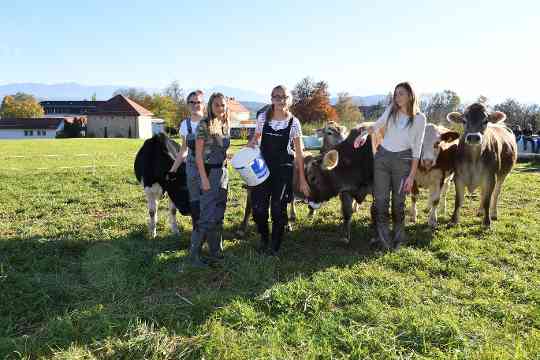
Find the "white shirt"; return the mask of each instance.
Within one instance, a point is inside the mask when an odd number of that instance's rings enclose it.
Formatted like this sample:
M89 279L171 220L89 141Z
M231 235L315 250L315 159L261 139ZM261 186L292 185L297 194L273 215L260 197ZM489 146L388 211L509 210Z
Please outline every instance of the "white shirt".
M290 133L289 135L290 141L287 147L288 154L294 155L295 154L292 148L292 143L293 139L302 137L301 123L297 118L293 116L293 121L291 125ZM274 119L269 122L269 126L276 131L284 129L288 126L290 118L280 120L276 120ZM257 119L255 133L258 133L262 134L264 126L266 119L266 112L262 112Z
M186 119L181 122L179 130L180 135L181 135L185 137L188 135L187 119ZM197 128L199 124L199 121L196 122L192 120L191 123L192 131L192 133L195 137L197 129Z
M391 106L389 106L373 126L377 131L387 125L385 132L383 141L381 145L387 150L393 152L398 152L410 149L412 150L412 157L419 160L425 131L426 118L423 113L416 114L411 125L412 126L407 126L409 119L408 115L398 112L396 118L388 118L391 110Z

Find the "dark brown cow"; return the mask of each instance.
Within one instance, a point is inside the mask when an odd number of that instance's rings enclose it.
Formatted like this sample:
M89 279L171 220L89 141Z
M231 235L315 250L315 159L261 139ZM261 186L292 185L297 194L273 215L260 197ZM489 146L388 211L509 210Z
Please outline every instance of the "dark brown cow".
M514 135L503 123L506 118L505 114L499 111L489 112L482 103L474 103L466 109L464 113L454 112L447 114L447 120L464 125L464 133L460 139L456 154L455 181L456 196L455 207L451 222L452 226L459 222L459 211L463 203L465 186L471 193L479 186L481 190L481 200L479 214L483 216L483 224L485 228L490 228L492 219L497 220L497 203L503 182L513 167L517 159L517 146Z
M443 196L443 203L445 213L446 211L446 195L447 189L453 177L458 143L459 133L433 124L427 124L426 126L420 161L412 191L411 221L416 222L417 211L416 206L419 188L427 188L431 191L428 200L428 224L434 229L437 225L437 210L441 196Z

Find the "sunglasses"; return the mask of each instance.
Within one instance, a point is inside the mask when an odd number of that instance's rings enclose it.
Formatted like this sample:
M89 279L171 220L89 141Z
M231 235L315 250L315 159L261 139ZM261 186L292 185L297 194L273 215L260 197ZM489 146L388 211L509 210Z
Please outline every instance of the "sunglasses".
M203 103L200 101L189 101L189 104L194 105L199 105Z

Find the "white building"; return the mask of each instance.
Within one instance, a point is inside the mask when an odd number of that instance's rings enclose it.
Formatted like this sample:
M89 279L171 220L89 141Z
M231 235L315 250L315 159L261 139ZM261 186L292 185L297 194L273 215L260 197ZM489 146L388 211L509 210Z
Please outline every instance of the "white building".
M58 132L60 132L63 128L65 118L2 118L0 121L0 139L47 139L55 138Z
M112 137L135 138L141 138L146 139L152 137L152 127L153 113L123 95L118 95L98 105L96 112L87 114L87 136L108 138Z

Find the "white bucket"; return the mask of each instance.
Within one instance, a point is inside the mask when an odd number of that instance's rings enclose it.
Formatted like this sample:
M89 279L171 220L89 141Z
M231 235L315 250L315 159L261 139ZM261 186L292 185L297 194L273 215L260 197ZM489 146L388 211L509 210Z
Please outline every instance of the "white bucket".
M268 178L269 174L269 170L264 160L261 155L260 150L247 147L235 153L230 163L239 173L248 186L255 186L260 184Z

